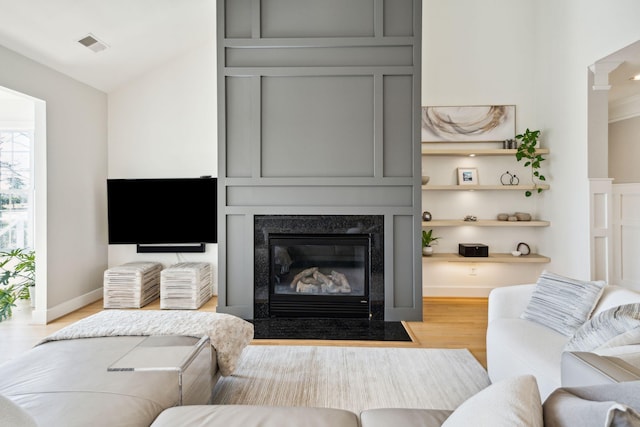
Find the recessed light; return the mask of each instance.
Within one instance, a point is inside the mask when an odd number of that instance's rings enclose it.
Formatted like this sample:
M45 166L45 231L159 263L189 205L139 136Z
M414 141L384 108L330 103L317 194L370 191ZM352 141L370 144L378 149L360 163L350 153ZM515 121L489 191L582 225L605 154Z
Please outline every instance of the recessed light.
M629 79L635 81L640 81L640 74L637 74L633 76Z
M477 155L473 153L472 153L468 155L470 156L468 157L474 157Z

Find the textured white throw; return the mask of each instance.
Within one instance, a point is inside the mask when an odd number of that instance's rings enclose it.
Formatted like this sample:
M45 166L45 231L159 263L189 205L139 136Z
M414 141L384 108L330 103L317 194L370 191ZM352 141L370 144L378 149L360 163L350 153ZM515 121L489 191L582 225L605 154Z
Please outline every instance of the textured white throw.
M218 366L222 375L227 376L232 374L236 368L236 364L243 350L253 338L254 329L253 324L235 316L221 313L203 312L180 310L163 311L155 310L105 310L67 326L42 340L39 345L50 341L85 338L116 336L177 335L197 337L208 336L213 347L216 351Z

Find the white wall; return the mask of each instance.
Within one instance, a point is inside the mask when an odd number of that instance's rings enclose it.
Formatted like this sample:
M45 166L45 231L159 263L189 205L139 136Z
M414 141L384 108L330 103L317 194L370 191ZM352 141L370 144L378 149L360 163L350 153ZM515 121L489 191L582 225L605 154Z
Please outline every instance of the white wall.
M215 40L210 41L138 78L110 93L108 98L109 124L108 178L148 178L217 176L217 128L216 53ZM165 266L182 261L200 261L211 262L217 274L217 244L208 244L205 254L136 254L135 245L109 245L108 265L112 266L134 261L147 260L162 262Z
M0 46L0 85L42 100L46 103L46 136L38 135L36 178L36 241L38 297L35 317L40 323L53 319L93 301L101 296L102 276L107 260L106 229L106 192L104 184L106 173L107 98L105 94Z
M586 279L590 277L588 152L587 135L588 66L640 38L640 29L636 19L640 14L640 3L632 0L605 2L594 0L571 0L560 2L553 0L455 0L451 1L423 0L423 105L466 105L515 104L517 108L517 130L522 131L526 127L542 129L542 145L552 150L543 166L551 187L532 209L551 221L552 226L536 231L537 249L553 261L543 267L561 274ZM520 265L500 266L495 264L477 265L476 276L470 276L470 265L459 266L442 263L428 263L423 272L424 295L479 295L489 287L534 280L539 269ZM497 233L490 238L500 247L506 247L514 235L507 236ZM478 202L478 212L468 212L479 217L490 209ZM428 207L430 193L424 192L423 207ZM495 169L501 171L505 167L496 160ZM450 289L442 289L447 283L451 284ZM507 203L498 198L496 203Z
M423 105L516 104L518 131L527 127L543 129L543 144L551 149L547 165L551 188L536 207L553 224L540 232L539 251L551 257L550 270L580 278L589 277L589 208L587 140L588 65L640 39L636 16L640 16L640 2L629 0L606 2L595 0L484 0L423 0ZM215 41L211 42L108 95L108 153L106 95L1 47L0 52L0 85L43 99L47 104L47 227L38 237L46 240L45 250L38 251L40 265L46 265L48 292L44 301L48 318L92 298L101 285L103 272L107 265L105 177L116 178L217 175L216 142ZM483 266L473 277L466 271L439 271L438 283L459 283L463 294L470 288L521 280L523 270L516 265L501 269ZM131 246L108 247L108 266L141 258ZM217 258L215 245L209 245L203 257L215 263ZM175 255L153 256L166 263L175 261ZM507 244L509 237L500 237L500 244ZM425 277L432 269L425 267Z
M640 183L640 168L638 168L637 160L640 159L640 116L628 119L614 122L609 124L609 163L608 168L610 177L614 179L614 184L629 183Z
M553 225L545 232L544 248L553 257L549 269L578 278L590 278L589 211L588 150L588 117L589 65L606 56L640 39L640 28L637 24L637 18L640 14L640 3L632 0L605 2L597 0L569 0L562 2L551 0L537 0L536 7L538 44L536 54L537 74L541 77L535 87L540 96L536 105L542 127L550 130L547 142L552 151L551 160L551 183L553 187L546 204Z
M531 66L530 57L535 50L535 23L523 21L523 17L534 15L534 0L506 0L488 1L466 0L423 0L423 63L422 106L457 105L516 105L516 132L527 129L542 129L542 145L547 147L545 130L535 114L536 108L535 69ZM486 296L492 287L535 281L544 264L438 263L423 263L423 293L427 296ZM539 219L548 219L544 207L547 193L527 198L520 192L425 192L423 194L423 210L429 210L435 219L460 219L469 214L482 219L495 218L498 213L529 212ZM488 244L491 252L511 252L521 240L530 244L533 252L539 252L537 242L540 229L514 228L446 227L433 230L442 238L434 248L435 252L458 252L458 243L477 242ZM460 167L478 167L480 183L497 185L501 174L507 171L516 172L524 181L528 175L514 157L438 158L430 160L423 159L423 171L427 170L433 184L445 177L439 184L455 183L455 168Z

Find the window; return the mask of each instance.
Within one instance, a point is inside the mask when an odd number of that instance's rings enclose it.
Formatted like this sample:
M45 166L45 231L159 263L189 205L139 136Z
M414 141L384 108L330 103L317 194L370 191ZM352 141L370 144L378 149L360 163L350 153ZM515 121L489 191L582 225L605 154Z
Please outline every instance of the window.
M33 191L33 130L22 130L0 129L0 251L18 248L34 248L33 233L34 228L32 195Z

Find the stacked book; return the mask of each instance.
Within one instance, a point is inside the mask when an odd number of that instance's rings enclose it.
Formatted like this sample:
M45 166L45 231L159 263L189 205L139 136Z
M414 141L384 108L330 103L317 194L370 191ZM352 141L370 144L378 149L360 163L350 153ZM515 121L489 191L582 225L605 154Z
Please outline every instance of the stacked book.
M162 264L154 262L133 262L111 268L105 271L103 287L104 291L104 308L140 308L158 298L160 290L160 273L162 269Z
M200 262L185 262L172 265L161 272L160 299L160 309L196 309L200 307L212 297L212 280L211 267L210 263Z

